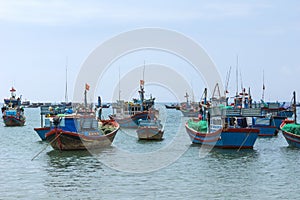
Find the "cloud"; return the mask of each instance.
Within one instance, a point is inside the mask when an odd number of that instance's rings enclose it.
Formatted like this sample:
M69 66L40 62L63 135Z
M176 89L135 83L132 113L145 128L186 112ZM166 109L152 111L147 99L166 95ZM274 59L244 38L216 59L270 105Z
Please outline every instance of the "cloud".
M245 17L253 14L257 8L264 7L260 4L238 3L226 1L227 2L219 1L222 3L206 3L199 1L187 1L183 2L165 1L137 1L133 0L125 1L96 1L92 0L84 1L68 1L55 0L49 1L27 0L20 1L16 0L5 1L5 0L0 1L0 21L41 24L48 25L78 24L87 21L97 21L102 20L107 22L138 21L170 21L201 20L214 20L232 17Z

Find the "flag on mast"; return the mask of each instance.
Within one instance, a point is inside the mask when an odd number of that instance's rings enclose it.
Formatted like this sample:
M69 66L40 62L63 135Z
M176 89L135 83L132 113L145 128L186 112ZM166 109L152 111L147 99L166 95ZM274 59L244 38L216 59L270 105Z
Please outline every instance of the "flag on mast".
M85 90L89 91L90 87L90 85L86 83L85 86Z

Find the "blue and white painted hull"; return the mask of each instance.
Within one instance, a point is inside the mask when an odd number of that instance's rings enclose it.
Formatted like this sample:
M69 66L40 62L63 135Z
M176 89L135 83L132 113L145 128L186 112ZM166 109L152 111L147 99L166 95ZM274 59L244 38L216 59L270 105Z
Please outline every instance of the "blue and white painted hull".
M45 127L43 128L34 128L34 129L41 139L42 140L46 140L46 134L50 131L50 127Z
M278 130L276 126L259 125L253 125L253 128L259 129L259 133L258 136L263 137L268 137L277 136L278 134Z
M186 122L186 130L191 139L192 143L204 145L213 146L217 148L238 149L252 149L254 145L259 133L259 129L247 128L234 128L220 129L214 132L210 133L202 133L198 132L193 129L190 128Z

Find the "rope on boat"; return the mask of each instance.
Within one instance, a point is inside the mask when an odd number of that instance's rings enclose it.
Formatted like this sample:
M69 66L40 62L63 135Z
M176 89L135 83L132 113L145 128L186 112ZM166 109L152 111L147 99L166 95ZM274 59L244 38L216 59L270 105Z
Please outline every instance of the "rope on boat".
M251 130L247 135L247 136L242 143L237 151L238 153L246 141L249 136L251 132Z
M30 160L32 161L39 155L50 145L56 140L57 140L62 133L61 131L55 138L51 141L39 152Z

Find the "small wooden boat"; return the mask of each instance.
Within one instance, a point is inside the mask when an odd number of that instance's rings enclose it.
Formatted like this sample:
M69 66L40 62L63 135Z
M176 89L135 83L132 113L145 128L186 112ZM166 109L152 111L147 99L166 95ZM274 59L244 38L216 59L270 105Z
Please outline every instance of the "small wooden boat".
M182 113L184 117L198 117L200 108L199 107L199 103L195 102L191 102L189 101L189 97L188 93L186 93L185 98L186 98L186 102L182 103L181 104L178 108Z
M161 125L160 120L141 120L140 119L138 128L136 131L139 139L142 140L162 140L163 134L164 132L162 124Z
M24 110L22 106L21 105L21 99L19 96L17 99L15 92L17 91L12 87L10 91L11 93L11 97L6 99L4 99L4 104L1 110L3 115L2 117L5 125L8 126L24 126L26 118L24 114Z
M296 95L294 91L293 95L294 103L293 105L294 109L294 120L284 120L281 125L280 128L282 131L284 137L289 145L289 146L293 147L300 148L300 124L297 124L297 120L296 105Z
M179 109L180 106L177 104L173 104L169 105L165 104L166 109Z
M102 148L110 146L114 139L119 129L119 125L116 121L112 120L101 120L99 121L93 117L86 117L88 116L80 117L77 116L71 119L75 120L75 124L79 125L78 130L76 131L68 131L64 129L57 127L52 130L46 134L46 139L51 145L54 149L59 150L89 150Z
M286 140L289 145L289 146L293 147L300 148L300 125L295 123L295 121L293 120L284 120L281 125L281 129L282 133Z

